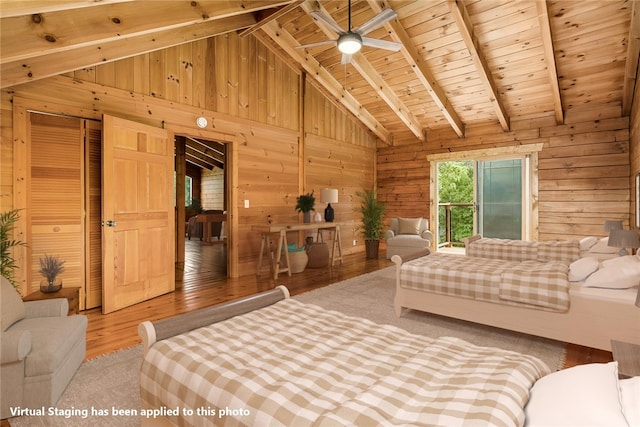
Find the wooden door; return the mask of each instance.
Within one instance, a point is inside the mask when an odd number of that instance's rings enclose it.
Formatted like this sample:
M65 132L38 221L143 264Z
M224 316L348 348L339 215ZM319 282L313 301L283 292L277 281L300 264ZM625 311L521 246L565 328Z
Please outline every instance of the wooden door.
M102 219L104 223L102 231L103 251L103 313L108 313L175 290L175 234L173 184L173 166L174 148L172 132L157 128L105 115L103 119L103 140Z

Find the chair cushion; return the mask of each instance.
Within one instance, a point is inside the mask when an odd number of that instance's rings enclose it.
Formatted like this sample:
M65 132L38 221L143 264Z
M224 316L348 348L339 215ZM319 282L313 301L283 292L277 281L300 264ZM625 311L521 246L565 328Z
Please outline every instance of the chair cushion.
M418 235L420 232L422 218L398 218L398 234L405 234Z
M404 247L423 248L427 248L430 244L429 240L423 238L417 235L398 235L391 239L387 240L387 247Z
M30 331L32 336L32 348L25 361L25 376L34 376L53 373L59 365L60 366L76 343L80 340L86 341L87 318L83 315L72 315L74 316L57 317L27 318L15 324L10 330L21 330Z
M1 325L2 331L6 331L13 324L25 318L25 309L24 304L19 294L11 284L8 279L0 276L0 297L1 305L0 309L1 315Z

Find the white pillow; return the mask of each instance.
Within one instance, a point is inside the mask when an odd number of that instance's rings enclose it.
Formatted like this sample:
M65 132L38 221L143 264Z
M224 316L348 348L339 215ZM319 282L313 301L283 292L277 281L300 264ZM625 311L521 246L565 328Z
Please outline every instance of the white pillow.
M622 399L623 412L629 425L633 427L640 427L640 377L632 377L634 378L624 379L619 381Z
M585 257L577 260L570 264L569 275L569 281L576 282L584 280L599 268L599 262L596 258L590 257Z
M605 364L593 364L581 365L555 372L544 377L537 381L530 390L530 399L525 408L526 420L525 425L529 427L546 426L561 426L565 427L578 426L628 426L627 422L623 413L618 378L617 361Z
M640 259L636 256L626 256L602 261L603 266L597 271L589 276L584 283L584 287L592 287L614 289L627 289L635 286L640 283Z
M603 237L594 245L589 249L589 252L594 253L617 254L620 250L620 248L608 246L608 237Z
M594 236L588 236L590 237L585 237L581 239L579 243L581 252L582 251L587 251L591 248L598 242L598 238Z
M633 266L637 264L635 263L640 263L640 257L631 255L621 256L602 260L602 267L608 268L611 267L616 267Z

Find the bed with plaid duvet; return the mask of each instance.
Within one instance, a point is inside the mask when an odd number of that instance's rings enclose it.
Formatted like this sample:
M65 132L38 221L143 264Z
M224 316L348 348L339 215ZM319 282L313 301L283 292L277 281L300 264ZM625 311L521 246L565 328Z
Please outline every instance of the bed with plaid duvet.
M436 253L403 263L400 269L400 287L407 289L418 290L491 302L523 306L550 311L564 312L569 309L569 263L562 261L540 261L536 260L518 261L507 261L495 258L488 258L441 253Z
M378 324L289 299L285 299L270 306L155 342L147 349L141 368L141 397L147 408L163 408L172 415L166 418L175 425L212 426L226 425L269 426L336 426L409 425L450 426L463 425L486 426L518 426L524 423L524 407L528 401L530 388L537 379L549 373L548 367L537 358L500 349L479 347L455 338L434 339L409 333L396 327Z

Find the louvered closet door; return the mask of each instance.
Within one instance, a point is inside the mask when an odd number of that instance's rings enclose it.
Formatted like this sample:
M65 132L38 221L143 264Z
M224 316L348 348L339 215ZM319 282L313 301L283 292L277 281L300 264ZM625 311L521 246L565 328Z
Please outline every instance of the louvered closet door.
M85 157L86 161L85 182L85 200L86 212L85 216L86 226L86 244L85 259L87 283L86 288L85 309L100 307L102 303L102 253L101 204L102 200L101 191L102 137L102 123L85 119Z
M57 256L65 261L65 270L61 276L64 287L79 287L84 290L85 282L85 265L84 194L83 190L84 170L84 145L81 119L30 113L30 123L31 130L29 186L27 208L21 214L26 215L28 224L27 251L30 262L28 293L37 290L42 277L39 271L39 259L46 254Z

